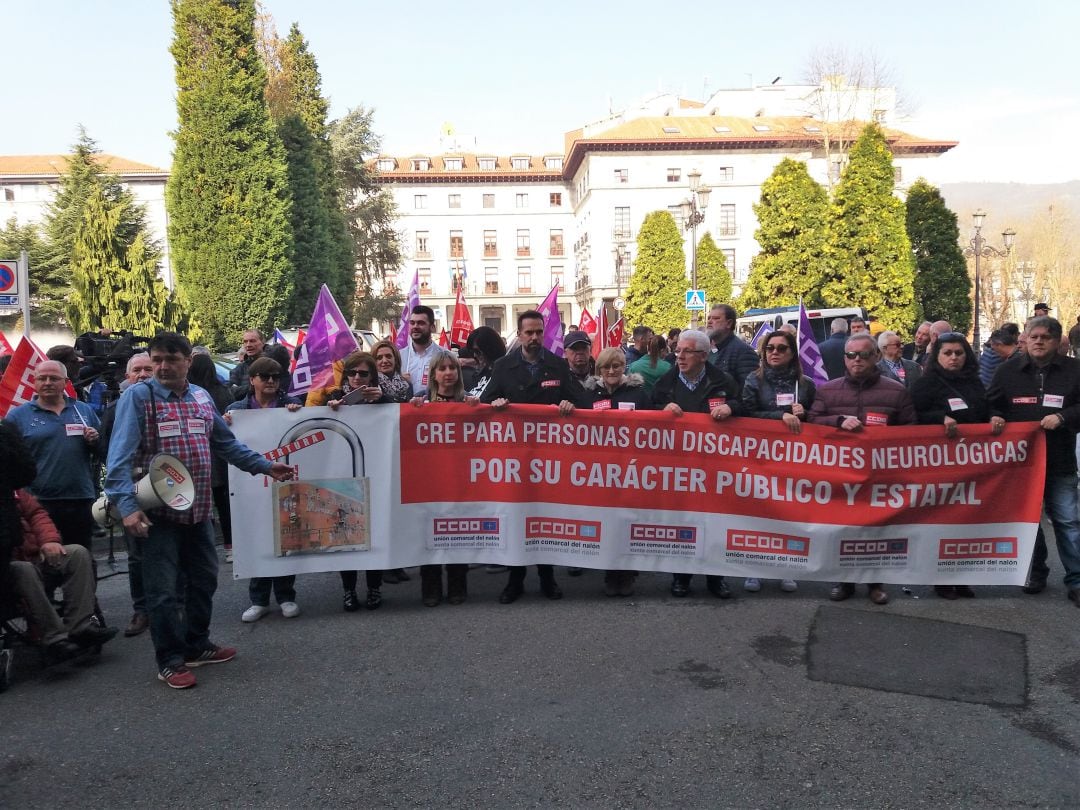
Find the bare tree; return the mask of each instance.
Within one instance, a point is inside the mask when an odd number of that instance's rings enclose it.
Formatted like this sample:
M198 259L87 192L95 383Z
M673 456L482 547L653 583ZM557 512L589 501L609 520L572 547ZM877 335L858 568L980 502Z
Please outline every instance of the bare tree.
M1022 280L1030 283L1028 289L1034 301L1046 301L1067 329L1075 320L1076 315L1080 313L1080 241L1076 236L1080 221L1076 211L1060 201L1052 204L1018 228L1017 253L1029 269L1030 278ZM1025 314L1030 317L1030 308Z

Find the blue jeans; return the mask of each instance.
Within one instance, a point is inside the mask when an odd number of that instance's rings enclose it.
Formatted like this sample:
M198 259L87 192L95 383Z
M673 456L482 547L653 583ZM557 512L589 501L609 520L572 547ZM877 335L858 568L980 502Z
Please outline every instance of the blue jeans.
M1043 505L1054 529L1059 556L1065 572L1064 583L1068 589L1080 589L1080 515L1078 511L1080 504L1077 488L1077 474L1046 476ZM1036 538L1029 575L1029 579L1035 581L1045 581L1050 573L1047 564L1048 551L1044 533L1040 525Z
M217 587L218 561L211 522L207 520L196 524L177 524L158 518L149 530L149 537L142 542L142 575L151 636L159 669L181 665L210 647L209 628L212 615L212 599ZM178 594L178 582L185 582L183 602Z

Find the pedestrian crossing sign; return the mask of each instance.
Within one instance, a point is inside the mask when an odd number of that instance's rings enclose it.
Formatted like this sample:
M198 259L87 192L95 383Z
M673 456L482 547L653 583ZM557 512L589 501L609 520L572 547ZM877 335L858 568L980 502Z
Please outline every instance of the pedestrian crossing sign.
M686 291L686 309L694 311L703 311L706 307L705 291L702 289L690 289Z

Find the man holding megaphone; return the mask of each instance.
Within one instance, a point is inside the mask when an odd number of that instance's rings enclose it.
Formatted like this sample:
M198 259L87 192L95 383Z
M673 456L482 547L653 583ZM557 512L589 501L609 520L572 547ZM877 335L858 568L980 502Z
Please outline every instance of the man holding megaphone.
M232 660L235 649L214 645L209 638L213 596L217 588L218 562L210 516L212 505L210 482L212 454L247 472L271 476L276 480L291 480L293 469L281 462L272 463L236 440L206 391L187 382L192 347L185 336L163 331L149 342L149 352L154 371L153 379L131 386L119 399L109 452L105 494L124 522L124 528L142 544L144 587L160 680L175 689L189 688L197 683L190 668ZM186 581L183 611L178 608L177 580Z

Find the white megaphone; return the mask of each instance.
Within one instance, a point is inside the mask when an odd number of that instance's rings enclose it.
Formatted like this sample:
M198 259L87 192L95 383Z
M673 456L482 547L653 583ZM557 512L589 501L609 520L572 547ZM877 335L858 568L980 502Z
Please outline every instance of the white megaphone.
M184 464L174 456L160 452L151 459L149 470L138 482L135 495L141 509L145 511L163 506L179 512L187 511L194 505L194 483L192 477ZM92 510L95 521L104 528L120 521L120 516L115 506L104 495L94 503Z

